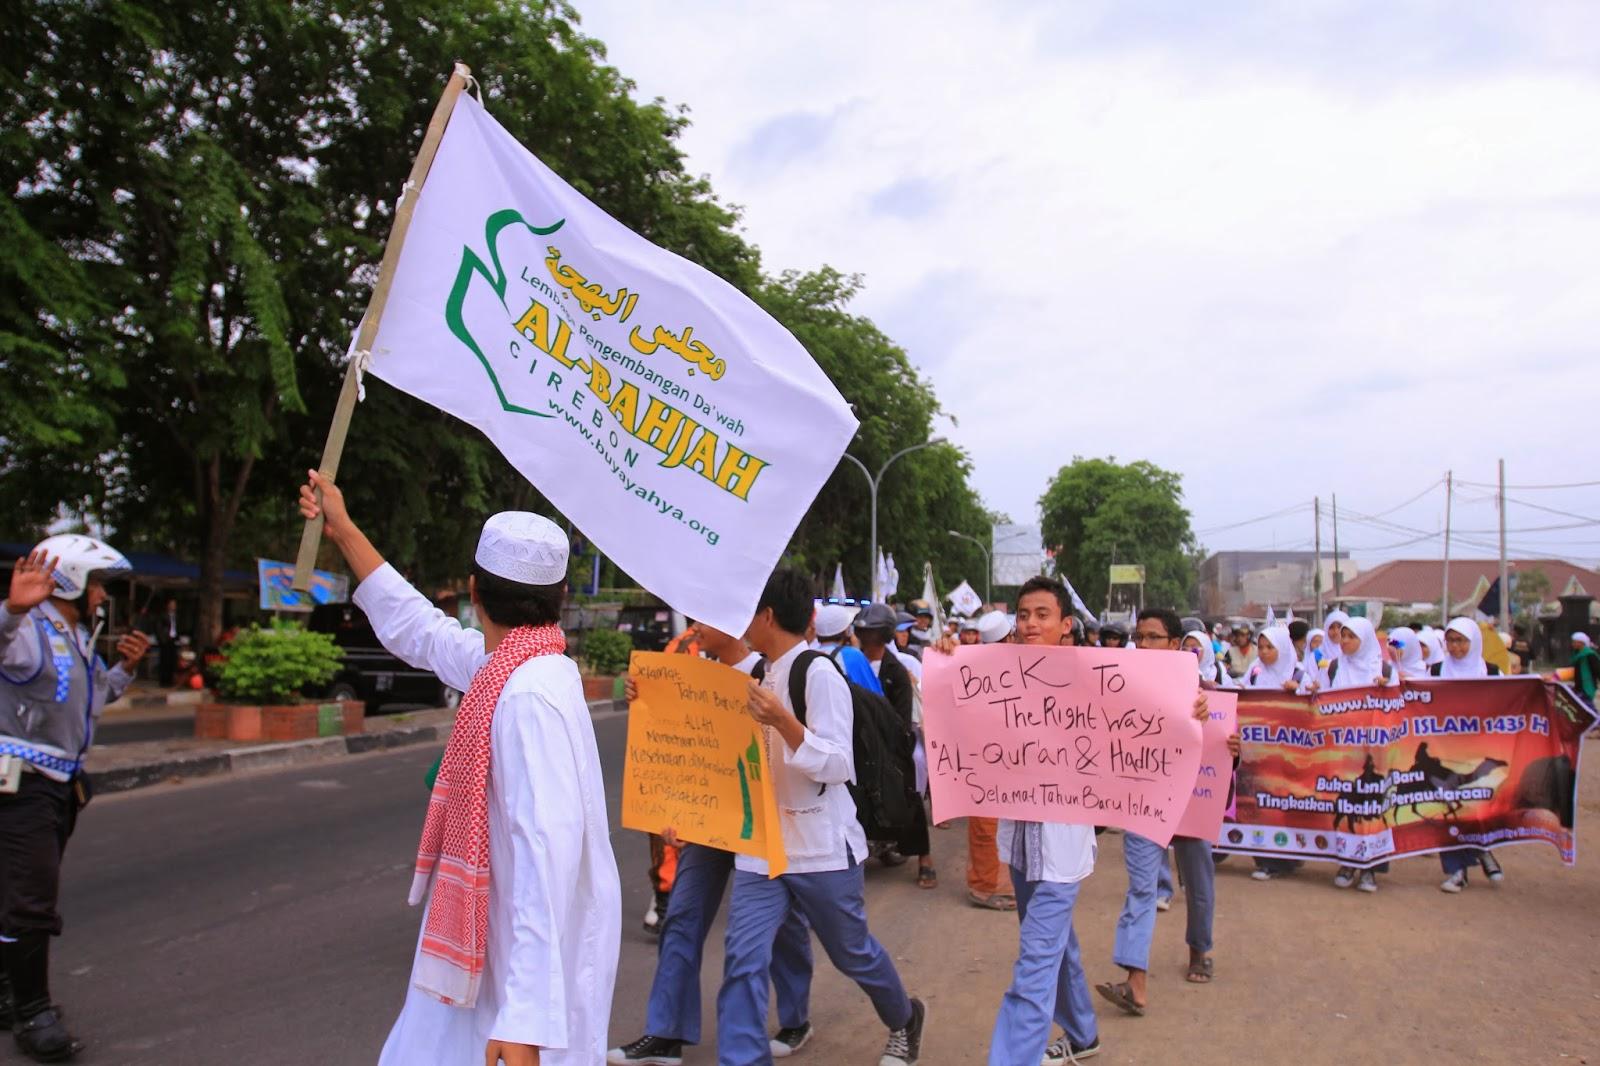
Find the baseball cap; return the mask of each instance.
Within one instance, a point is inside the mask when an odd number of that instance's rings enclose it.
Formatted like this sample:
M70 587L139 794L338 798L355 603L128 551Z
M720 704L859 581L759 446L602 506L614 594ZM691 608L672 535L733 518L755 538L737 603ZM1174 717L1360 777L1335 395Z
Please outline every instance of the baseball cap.
M916 623L915 617L906 611L899 611L896 616L897 620L896 626L897 630L908 630L915 627Z
M896 612L886 604L880 603L873 603L864 608L856 617L856 628L879 630L887 630L895 628L897 624Z
M837 636L843 633L848 629L858 613L858 608L832 603L819 606L816 611L815 624L816 632L819 639Z

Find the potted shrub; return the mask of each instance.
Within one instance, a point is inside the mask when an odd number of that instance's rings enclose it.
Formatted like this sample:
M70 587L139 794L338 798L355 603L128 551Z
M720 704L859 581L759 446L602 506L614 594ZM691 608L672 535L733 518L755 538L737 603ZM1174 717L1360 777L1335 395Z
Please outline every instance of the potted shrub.
M619 699L622 682L621 675L626 672L633 647L630 635L614 629L595 629L586 633L582 647L584 693L586 699Z
M303 691L326 684L340 669L341 651L329 635L311 632L294 623L276 621L265 627L255 626L238 634L223 649L223 660L216 666L216 693L222 702L200 704L196 716L196 737L214 739L288 741L361 732L364 726L364 708L361 701L305 701Z

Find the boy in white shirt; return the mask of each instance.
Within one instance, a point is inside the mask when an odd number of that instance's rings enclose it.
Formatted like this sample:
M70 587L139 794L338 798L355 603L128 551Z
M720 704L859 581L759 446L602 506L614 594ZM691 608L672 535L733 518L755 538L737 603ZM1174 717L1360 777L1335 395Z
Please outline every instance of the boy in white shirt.
M781 876L769 879L766 862L753 856L738 855L727 928L724 979L718 998L718 1061L729 1066L758 1066L772 1061L765 1023L769 1000L768 979L775 936L793 905L805 916L835 966L866 992L890 1034L879 1066L912 1066L918 1059L926 1011L923 1002L909 997L890 957L868 930L863 898L866 840L847 785L854 780L851 694L843 676L825 656L807 652L804 635L815 607L809 581L797 571L781 568L773 573L761 596L745 640L770 663L762 682L750 684L750 713L763 727L788 866ZM805 670L803 722L789 696L789 676L796 667Z

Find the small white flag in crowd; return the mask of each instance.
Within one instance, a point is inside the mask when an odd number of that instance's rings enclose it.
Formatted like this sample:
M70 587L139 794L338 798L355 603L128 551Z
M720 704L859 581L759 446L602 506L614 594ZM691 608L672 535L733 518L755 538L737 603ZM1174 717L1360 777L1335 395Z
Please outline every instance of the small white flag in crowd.
M767 577L858 426L842 397L794 337L749 298L710 272L637 236L580 195L505 131L469 93L459 95L417 202L369 358L372 373L481 429L522 474L626 573L678 610L728 632L743 633Z
M842 563L837 563L833 582L832 597L839 600L847 599L847 595L842 570Z
M1275 626L1277 621L1274 609L1269 602L1264 626L1269 627Z
M950 594L948 598L957 613L971 617L976 615L983 607L983 601L967 581L963 580Z

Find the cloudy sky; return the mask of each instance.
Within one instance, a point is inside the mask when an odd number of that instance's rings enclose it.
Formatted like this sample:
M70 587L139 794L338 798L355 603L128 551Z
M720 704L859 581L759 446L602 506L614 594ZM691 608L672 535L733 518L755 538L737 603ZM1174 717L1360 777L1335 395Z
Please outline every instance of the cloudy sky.
M939 428L973 455L976 483L988 505L1028 519L1051 474L1076 454L1146 459L1182 473L1195 527L1208 548L1311 547L1311 498L1339 496L1341 544L1366 559L1438 556L1447 468L1466 481L1456 498L1457 557L1494 554L1496 459L1507 460L1512 553L1600 561L1600 486L1538 488L1600 480L1600 4L1589 2L1094 2L748 3L735 0L577 0L585 27L644 96L690 107L689 166L745 211L744 225L769 271L829 264L867 277L859 307L905 348L958 424Z

